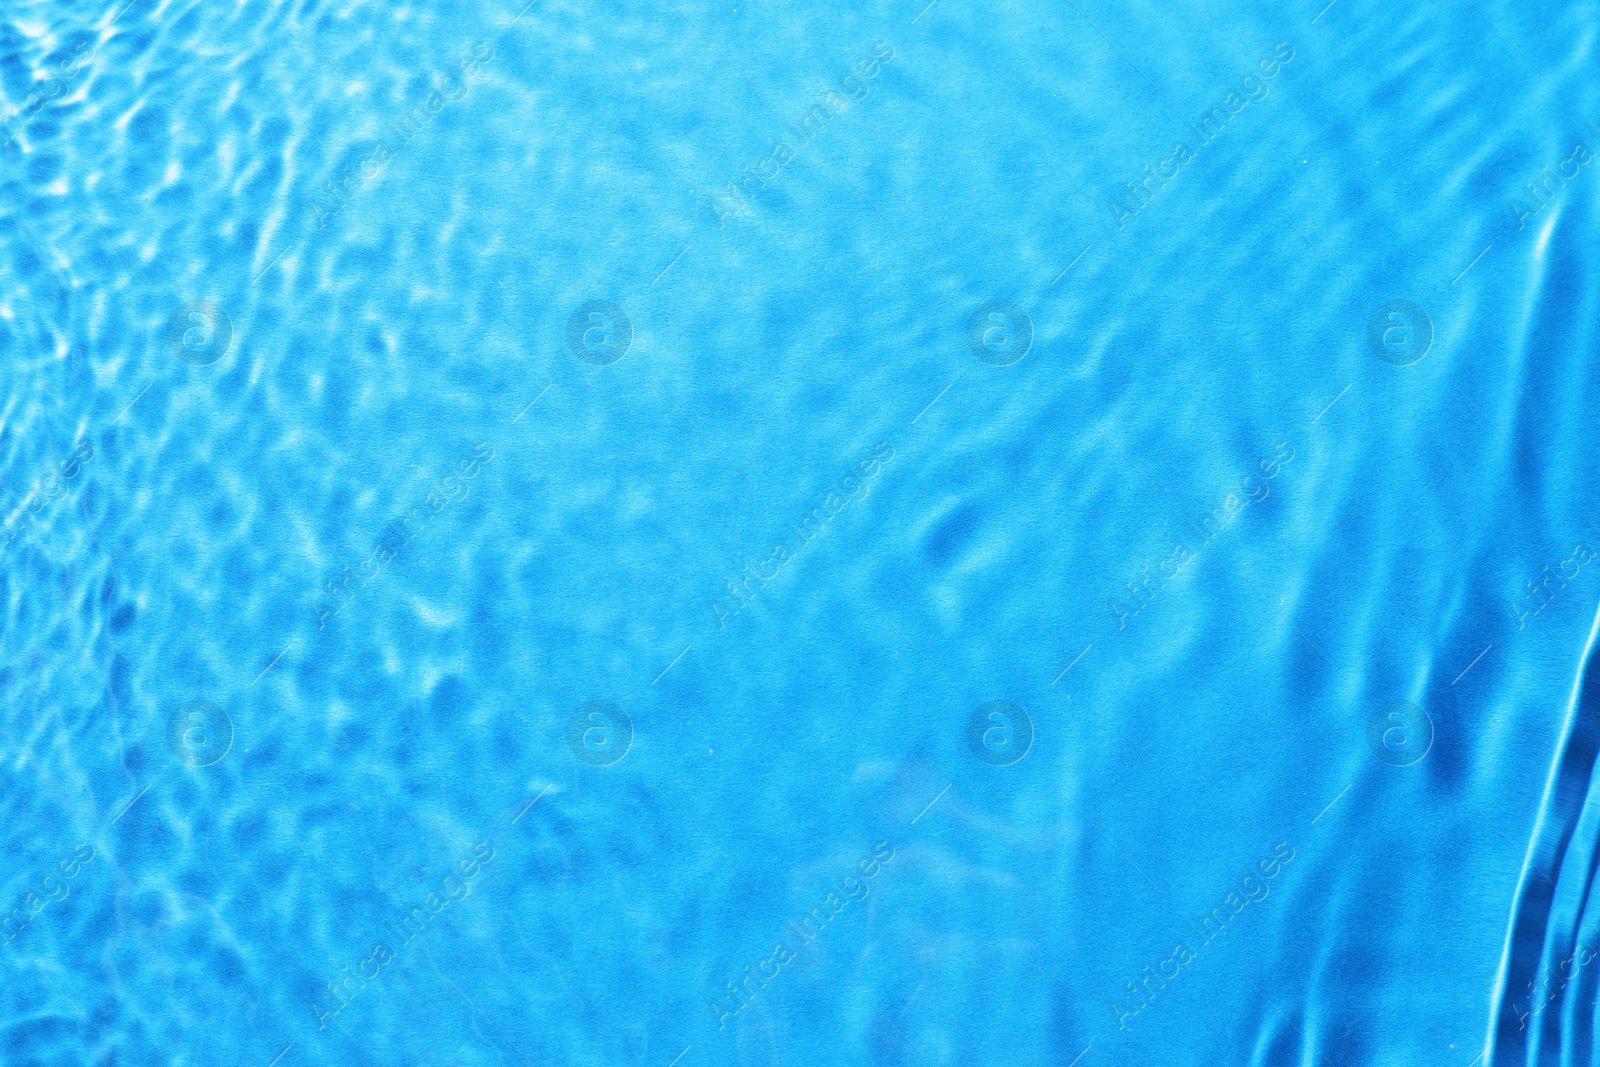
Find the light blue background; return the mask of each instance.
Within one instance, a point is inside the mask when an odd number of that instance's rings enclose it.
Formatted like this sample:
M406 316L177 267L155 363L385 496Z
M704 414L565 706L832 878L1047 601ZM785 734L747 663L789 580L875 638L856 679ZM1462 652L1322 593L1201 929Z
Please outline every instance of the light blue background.
M9 1064L639 1064L1472 1065L1524 972L1502 972L1524 870L1595 617L1600 568L1585 568L1520 629L1512 606L1600 523L1594 469L1597 166L1586 166L1521 230L1510 200L1581 143L1600 151L1595 3L1061 4L360 3L20 0L0 11L0 90L11 115L77 51L93 56L0 152L0 516L4 517L0 903L9 915L83 842L96 854L0 953L0 1059ZM1107 204L1281 42L1294 58L1121 229ZM722 1029L711 1003L881 841L895 858ZM482 841L495 858L323 1029L310 1005ZM1282 841L1295 858L1122 1029L1111 1005ZM1294 459L1124 627L1108 606L1283 443ZM321 630L312 604L483 442L495 457ZM712 603L882 443L894 451L855 499L720 628ZM717 197L882 43L894 55L737 216L718 221ZM1020 763L992 767L967 749L968 716L991 699L1025 708L1035 737ZM1394 367L1368 349L1368 316L1391 299L1424 307L1435 335L1419 363ZM967 347L968 316L994 299L1026 308L1034 338L1023 360L994 367ZM197 699L224 708L236 735L220 763L190 767L167 742L168 718ZM593 367L568 349L568 317L595 299L623 307L634 335L621 361ZM167 347L168 317L188 301L215 301L234 331L217 362L191 366ZM1368 728L1391 700L1426 709L1434 744L1408 768L1375 759ZM632 749L610 767L576 759L568 719L597 699L631 717ZM403 145L392 129L484 43L493 57ZM1569 994L1568 1055L1592 1057L1593 973ZM84 441L94 455L41 507L38 488ZM1590 943L1573 904L1537 944ZM363 176L339 214L316 226L345 167ZM1547 870L1566 902L1587 898L1581 870ZM1551 802L1544 833L1574 826L1577 812ZM1512 1037L1488 1064L1526 1055Z

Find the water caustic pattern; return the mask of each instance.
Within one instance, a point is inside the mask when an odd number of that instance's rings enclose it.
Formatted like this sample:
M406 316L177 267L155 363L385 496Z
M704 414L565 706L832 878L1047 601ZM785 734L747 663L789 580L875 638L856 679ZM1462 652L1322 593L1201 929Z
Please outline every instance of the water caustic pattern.
M1600 497L1595 468L1600 4L1456 0L1167 5L878 0L771 5L535 0L11 0L0 7L0 851L0 1062L9 1065L1013 1065L1482 1065L1595 1063L1600 939L1594 908Z

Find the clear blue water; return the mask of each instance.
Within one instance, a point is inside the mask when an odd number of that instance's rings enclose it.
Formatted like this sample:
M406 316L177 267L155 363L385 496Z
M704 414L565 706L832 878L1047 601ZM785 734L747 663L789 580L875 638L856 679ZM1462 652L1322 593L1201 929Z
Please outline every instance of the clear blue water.
M1600 917L1589 909L1600 823L1589 797L1600 733L1600 684L1591 668L1600 580L1597 480L1600 4L1454 0L1199 4L891 2L569 4L563 0L7 0L0 8L0 533L1 1063L15 1065L1211 1065L1595 1064Z

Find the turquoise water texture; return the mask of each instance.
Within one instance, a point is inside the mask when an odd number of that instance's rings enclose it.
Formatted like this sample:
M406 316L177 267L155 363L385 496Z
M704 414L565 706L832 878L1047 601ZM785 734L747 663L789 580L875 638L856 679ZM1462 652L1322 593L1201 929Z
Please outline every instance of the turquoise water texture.
M1600 801L1590 803L1600 743L1600 431L1600 0L1239 3L601 0L3 0L0 4L0 1064L339 1067L940 1065L1455 1067L1598 1064Z

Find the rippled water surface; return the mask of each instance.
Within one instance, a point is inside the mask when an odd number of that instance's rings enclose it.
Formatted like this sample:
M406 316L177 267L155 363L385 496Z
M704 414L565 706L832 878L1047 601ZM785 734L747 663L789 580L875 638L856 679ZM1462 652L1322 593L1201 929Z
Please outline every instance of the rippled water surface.
M1186 1065L1435 1067L1599 1063L1600 915L1587 909L1600 852L1600 807L1588 802L1600 741L1600 501L1594 413L1600 403L1600 2L974 3L970 0L576 3L566 0L9 0L0 7L0 724L0 1062L9 1065Z

